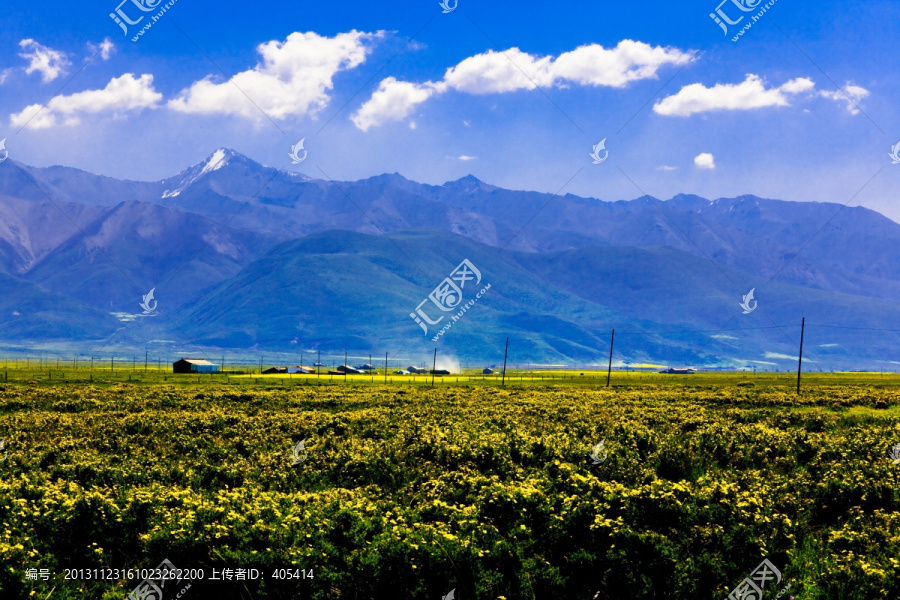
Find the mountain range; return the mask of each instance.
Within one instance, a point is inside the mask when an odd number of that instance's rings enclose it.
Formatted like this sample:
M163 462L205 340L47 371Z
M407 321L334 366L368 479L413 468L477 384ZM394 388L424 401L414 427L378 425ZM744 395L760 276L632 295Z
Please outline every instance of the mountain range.
M264 166L232 150L220 149L198 164L159 182L122 181L66 167L35 168L10 160L0 163L0 299L0 343L10 349L68 345L83 353L165 349L200 354L312 351L422 355L434 350L475 361L501 361L506 336L516 362L597 363L608 354L610 330L616 329L615 362L773 368L787 369L796 358L801 316L807 323L805 355L814 369L888 368L900 352L900 338L891 326L900 314L900 225L871 210L825 202L793 202L749 196L708 200L694 195L614 201L502 189L469 176L435 187L391 173L353 182L321 180ZM479 281L449 277L465 260L480 273ZM427 297L437 288L446 308L463 298L454 311L445 311ZM152 288L157 306L146 315L139 303ZM434 325L415 319L420 308ZM475 301L475 289L490 288ZM740 305L752 288L754 298Z

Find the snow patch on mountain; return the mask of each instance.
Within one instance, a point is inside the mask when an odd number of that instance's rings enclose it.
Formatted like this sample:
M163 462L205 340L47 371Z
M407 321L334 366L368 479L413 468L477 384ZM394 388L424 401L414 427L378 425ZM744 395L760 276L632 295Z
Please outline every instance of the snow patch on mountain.
M161 198L177 197L182 192L201 177L206 174L220 169L228 164L230 158L234 155L233 151L220 148L213 153L201 168L199 164L192 167L183 172L185 175L181 180L181 184L173 190L166 189L163 193Z
M200 175L220 169L227 164L227 159L225 150L221 148L215 151L201 171Z

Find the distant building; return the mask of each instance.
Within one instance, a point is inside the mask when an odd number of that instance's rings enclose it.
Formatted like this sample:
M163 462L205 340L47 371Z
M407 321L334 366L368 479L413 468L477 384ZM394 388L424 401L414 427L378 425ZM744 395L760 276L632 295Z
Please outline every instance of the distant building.
M483 371L483 374L488 375L492 374L494 373L493 369L489 368L485 368Z
M436 375L450 375L450 371L441 369L438 369L430 371L431 374Z
M282 374L287 373L287 367L272 367L261 372L264 374Z
M409 371L403 370L397 370L399 371L395 371L394 374L401 375L409 375L410 373Z
M341 365L337 367L337 371L341 374L361 374L364 373L360 370L348 365Z
M425 374L429 372L426 369L422 368L421 369L414 366L410 366L406 369L411 373L416 374Z
M692 374L696 373L696 370L692 368L670 368L659 372L665 374Z
M183 358L173 363L173 373L218 373L219 369L218 365L203 359Z

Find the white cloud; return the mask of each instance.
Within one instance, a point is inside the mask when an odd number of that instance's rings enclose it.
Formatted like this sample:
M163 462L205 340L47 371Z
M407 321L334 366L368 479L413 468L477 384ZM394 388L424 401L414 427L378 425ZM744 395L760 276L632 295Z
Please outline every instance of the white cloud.
M552 57L539 58L523 52L517 48L511 48L503 53L491 51L466 58L462 62L446 71L443 82L447 87L470 94L489 94L509 92L524 89L533 89L535 85L543 87L552 85L554 78L552 71Z
M99 52L102 59L104 61L108 60L116 50L115 44L107 36L101 43L97 45L88 42L88 48L92 55L94 55Z
M388 77L380 83L378 88L371 97L351 118L355 125L364 132L373 126L384 122L404 120L418 105L425 101L435 93L435 86L431 83L422 85L407 82L399 81L392 77Z
M273 119L282 119L292 116L313 115L326 106L330 99L329 91L333 89L333 78L338 72L352 69L365 62L370 42L384 36L383 32L369 33L353 30L330 38L321 36L313 32L291 34L283 41L271 41L258 45L257 50L263 60L253 68L235 75L228 81L217 83L208 77L195 83L168 103L168 107L180 112L200 114L231 114L257 120L263 119L260 109Z
M774 106L789 106L789 96L812 90L816 86L810 78L797 78L789 81L778 87L767 88L764 81L758 75L748 74L741 84L717 84L709 89L699 82L684 87L678 92L657 102L654 106L654 112L667 116L689 116L693 114L714 111L737 110L748 110Z
M672 171L677 170L677 168L673 166L666 165L662 165L658 167L657 166L656 170L661 171Z
M14 70L12 68L8 68L1 71L0 72L0 85L4 84L12 70Z
M621 88L634 81L655 78L659 68L666 65L684 65L693 61L696 53L691 51L684 52L675 48L657 46L653 47L646 43L630 40L623 40L614 48L606 49L597 44L584 45L570 52L561 54L554 64L554 73L557 77L583 85L616 87Z
M456 156L457 160L464 161L469 161L477 159L477 157L473 156L465 155L461 155L457 157Z
M79 124L81 115L101 113L114 116L118 116L128 112L157 107L163 96L153 89L153 75L145 74L136 79L130 72L119 77L111 79L106 88L79 92L68 96L55 96L44 106L38 104L30 105L20 112L9 115L12 127L21 127L27 125L33 129L49 128L57 124L57 119L63 119L63 125L69 126Z
M50 82L59 77L70 63L67 59L65 53L44 46L32 39L24 39L19 42L19 46L25 51L18 55L30 62L25 73L30 74L36 71L41 74L43 82Z
M447 70L442 80L437 82L413 83L401 82L392 77L385 79L373 95L351 118L358 128L365 130L376 125L405 118L414 106L426 101L430 97L450 90L477 95L505 93L542 87L576 85L621 88L634 81L655 78L658 70L665 65L684 65L694 60L696 53L623 39L615 48L605 48L597 44L589 44L561 54L557 57L531 55L515 47L503 52L489 51L469 57ZM396 96L397 105L389 104L390 94Z
M812 90L815 86L815 83L809 78L797 78L788 81L779 88L783 92L790 94L796 94Z
M860 110L858 106L860 101L870 95L870 92L864 88L853 84L851 82L847 82L843 90L833 91L834 92L824 91L819 92L821 96L836 101L843 101L847 103L846 109L853 115L859 114Z
M788 355L789 354L777 353L768 351L764 353L764 358L770 358L790 360L794 360L794 361L798 360L798 356ZM751 361L754 362L761 362L759 361Z
M715 169L714 156L710 153L701 153L694 158L694 162L697 167L701 169Z

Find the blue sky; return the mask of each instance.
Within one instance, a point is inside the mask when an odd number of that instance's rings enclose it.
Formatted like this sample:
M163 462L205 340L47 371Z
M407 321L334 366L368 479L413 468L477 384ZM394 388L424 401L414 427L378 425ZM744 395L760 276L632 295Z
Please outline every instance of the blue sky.
M219 147L230 147L268 165L299 170L312 177L350 180L392 171L434 185L470 174L507 188L569 193L611 200L693 193L712 198L749 193L771 198L861 204L900 221L897 193L900 165L890 165L889 151L900 139L897 39L900 27L900 3L778 0L735 43L731 39L767 2L742 0L754 10L745 13L729 0L720 9L732 20L745 16L726 36L710 17L718 2L478 2L463 0L446 15L437 0L408 3L345 2L340 4L177 0L136 42L130 40L166 2L146 0L155 10L143 13L129 0L120 8L131 20L146 16L125 35L111 17L119 2L66 3L7 0L0 32L0 132L13 159L37 166L61 164L116 177L144 180L162 179L200 161ZM291 166L287 151L302 137L309 155L305 162ZM609 159L592 165L591 147L605 137Z

